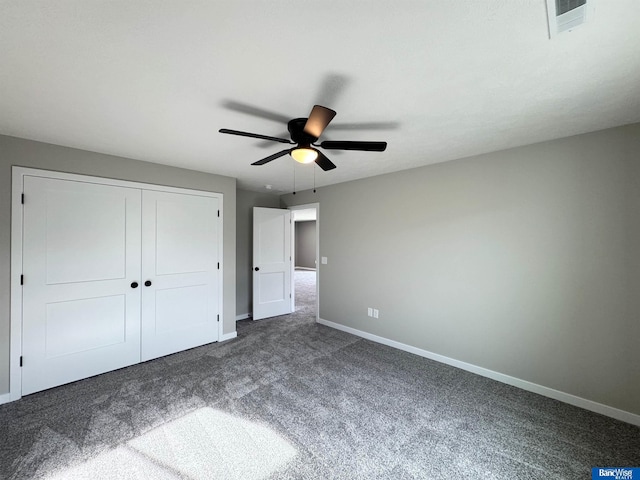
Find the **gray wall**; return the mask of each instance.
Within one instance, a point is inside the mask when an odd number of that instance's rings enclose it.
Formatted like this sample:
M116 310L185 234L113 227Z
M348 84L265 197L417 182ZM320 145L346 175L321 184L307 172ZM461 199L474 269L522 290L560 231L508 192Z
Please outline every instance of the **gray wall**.
M640 326L640 124L631 125L322 188L315 195L307 191L281 197L284 205L320 202L320 255L328 257L328 265L320 265L320 318L335 322L640 415L640 356L638 352ZM366 316L367 306L380 309L379 320Z
M11 167L13 165L142 182L223 193L224 238L223 277L223 332L228 333L235 331L236 218L236 179L150 163L4 136L0 136L0 394L8 392L9 385L10 261Z
M236 281L236 315L246 315L252 312L252 266L253 222L253 207L280 208L279 196L272 194L261 193L237 189L237 223L236 264L237 268Z
M316 220L312 221L299 221L295 222L295 266L297 267L316 268Z

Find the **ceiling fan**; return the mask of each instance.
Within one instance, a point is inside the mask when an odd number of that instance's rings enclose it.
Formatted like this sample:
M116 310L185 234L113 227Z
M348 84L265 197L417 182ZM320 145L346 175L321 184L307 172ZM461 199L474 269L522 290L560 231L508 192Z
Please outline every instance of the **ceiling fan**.
M228 129L219 129L220 133L243 136L294 145L296 146L276 153L255 162L251 165L263 165L289 153L293 159L301 163L309 163L314 162L325 171L336 168L335 164L324 155L318 148L340 150L349 150L383 152L387 146L387 142L343 141L324 141L318 144L316 143L324 130L335 116L336 111L320 105L315 105L308 118L296 118L289 121L287 127L292 139L287 139Z

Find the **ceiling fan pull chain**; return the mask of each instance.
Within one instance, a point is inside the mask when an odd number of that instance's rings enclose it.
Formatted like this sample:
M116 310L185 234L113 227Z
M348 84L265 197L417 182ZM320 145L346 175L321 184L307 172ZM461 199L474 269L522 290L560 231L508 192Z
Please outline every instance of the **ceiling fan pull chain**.
M314 162L313 169L313 183L314 187L313 188L313 192L316 193L316 172L315 167L316 169L316 165Z
M295 175L296 162L293 162L293 195L297 194L296 193L296 173Z

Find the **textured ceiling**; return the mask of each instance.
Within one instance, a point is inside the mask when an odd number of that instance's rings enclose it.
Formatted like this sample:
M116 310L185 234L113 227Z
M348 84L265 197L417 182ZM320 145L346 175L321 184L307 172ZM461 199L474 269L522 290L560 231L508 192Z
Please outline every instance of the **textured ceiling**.
M89 150L236 177L239 187L264 191L268 183L276 194L293 190L294 161L288 155L258 168L250 163L282 149L283 145L216 133L220 127L280 136L287 132L280 119L305 117L316 102L339 112L325 134L331 140L388 140L389 146L385 153L324 151L339 167L329 173L316 169L316 184L320 186L640 121L640 0L597 0L595 15L583 26L549 40L545 0L369 1L340 0L208 1L0 1L0 133ZM297 190L312 187L314 168L297 164L295 169Z

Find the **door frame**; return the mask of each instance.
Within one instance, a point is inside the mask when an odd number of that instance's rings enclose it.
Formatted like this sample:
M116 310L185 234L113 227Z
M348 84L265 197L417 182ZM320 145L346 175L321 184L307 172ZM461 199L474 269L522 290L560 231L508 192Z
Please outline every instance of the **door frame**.
M218 198L220 211L218 230L218 258L223 259L223 221L224 217L223 194L214 192L107 178L16 166L12 166L11 215L10 306L10 329L9 390L9 401L19 400L22 396L22 379L20 361L22 354L22 294L21 279L23 272L23 207L22 200L24 176L34 176L89 183L172 193L178 193ZM220 315L223 311L223 294L224 262L221 261L218 276L218 302ZM224 340L222 320L218 324L218 341Z
M320 318L319 314L320 294L319 283L320 285L320 239L320 203L314 203L291 206L288 207L289 210L302 210L315 209L316 213L316 322L318 322ZM292 245L292 252L291 273L292 277L291 288L291 306L292 314L295 310L295 235L295 219L292 219L291 237Z

